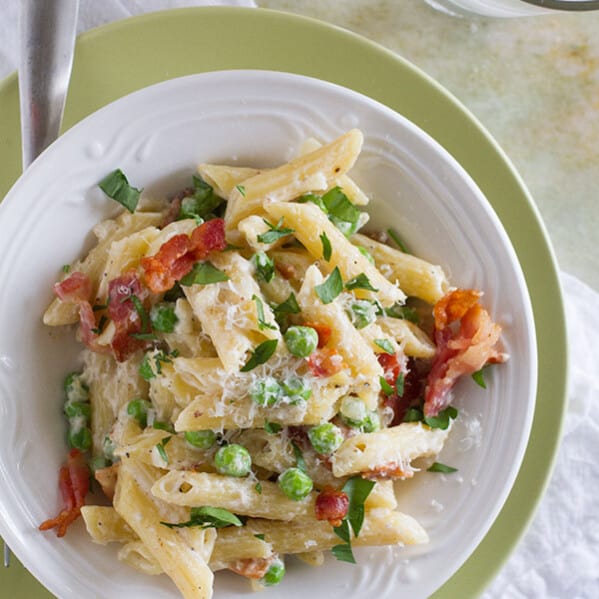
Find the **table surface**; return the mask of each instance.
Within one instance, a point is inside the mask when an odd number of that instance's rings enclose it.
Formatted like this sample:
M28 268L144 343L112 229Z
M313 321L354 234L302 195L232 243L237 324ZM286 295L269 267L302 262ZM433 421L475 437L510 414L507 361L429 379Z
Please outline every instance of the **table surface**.
M480 121L495 138L513 162L533 196L549 233L560 267L599 291L599 271L596 248L599 236L599 12L565 13L513 19L493 19L473 17L453 17L435 10L422 1L346 0L332 3L319 0L258 0L259 6L293 12L327 21L358 33L402 55L434 78L456 96Z

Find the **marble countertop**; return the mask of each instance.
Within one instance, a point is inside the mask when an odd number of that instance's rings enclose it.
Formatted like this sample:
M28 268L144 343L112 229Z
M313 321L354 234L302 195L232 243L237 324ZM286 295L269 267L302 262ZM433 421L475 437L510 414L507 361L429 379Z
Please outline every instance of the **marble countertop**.
M293 12L327 21L358 33L398 53L425 71L455 95L479 120L495 138L510 158L531 192L546 226L561 268L599 290L598 244L599 238L599 13L564 13L513 19L464 18L451 16L435 10L422 1L356 0L325 2L318 0L258 0L258 6Z

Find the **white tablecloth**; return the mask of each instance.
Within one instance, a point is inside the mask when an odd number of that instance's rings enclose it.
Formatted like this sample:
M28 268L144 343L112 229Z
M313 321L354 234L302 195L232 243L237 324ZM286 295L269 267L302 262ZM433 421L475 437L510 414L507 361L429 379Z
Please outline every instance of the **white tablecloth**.
M562 279L567 313L571 372L564 435L552 479L529 530L498 576L484 594L485 599L599 599L599 294L574 277L563 272ZM180 0L80 0L79 32L113 21L137 14L170 8L211 4L252 6L252 0L224 0L218 1ZM0 79L17 69L18 61L18 23L19 0L1 0L0 5Z

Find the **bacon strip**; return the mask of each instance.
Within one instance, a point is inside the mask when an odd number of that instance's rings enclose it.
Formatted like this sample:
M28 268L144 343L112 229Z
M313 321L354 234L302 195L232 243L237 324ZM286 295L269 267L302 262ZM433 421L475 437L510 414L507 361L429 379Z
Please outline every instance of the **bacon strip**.
M144 270L146 284L153 293L160 293L171 289L175 283L191 271L195 262L205 259L212 251L223 251L226 246L224 219L216 218L205 222L194 229L190 236L182 234L176 235L163 244L155 255L142 258L141 263Z
M478 291L457 289L447 294L437 302L434 308L435 329L434 336L437 349L431 370L428 376L425 392L424 415L432 418L450 404L450 391L460 376L471 374L479 370L486 364L504 362L508 356L496 349L502 328L492 321L487 311L480 305L479 300L482 294ZM449 326L455 322L459 322L457 328Z
M56 517L45 521L39 526L39 530L44 531L55 528L57 536L61 537L66 534L68 526L80 516L81 508L85 502L85 497L89 490L89 482L90 472L83 454L77 449L72 449L67 456L67 462L61 467L59 475L59 485L64 507Z

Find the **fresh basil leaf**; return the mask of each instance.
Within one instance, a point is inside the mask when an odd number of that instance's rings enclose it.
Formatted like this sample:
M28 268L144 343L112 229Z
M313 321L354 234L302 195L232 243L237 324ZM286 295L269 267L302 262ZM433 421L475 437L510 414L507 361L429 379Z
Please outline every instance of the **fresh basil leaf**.
M293 292L291 292L288 298L284 301L273 308L274 314L298 314L301 310L298 303L296 298Z
M405 386L405 376L403 373L399 373L395 382L395 386L398 397L403 397Z
M276 349L278 341L277 339L270 339L258 345L246 363L241 369L241 372L246 372L250 371L259 365L265 363L274 353Z
M180 284L184 286L190 286L196 284L205 285L230 280L226 273L213 266L210 262L199 262L194 264L192 271L179 280Z
M252 256L251 260L256 270L256 275L259 280L262 280L267 283L271 281L275 275L275 269L274 262L265 252L258 252Z
M282 430L282 425L273 422L265 421L264 428L265 431L270 434L276 434Z
M323 250L323 257L327 262L330 261L332 253L332 249L330 241L325 232L323 232L320 236L321 241Z
M342 491L348 496L349 502L349 508L346 517L356 537L358 537L364 520L364 503L375 485L374 481L367 480L358 475L350 478L343 487Z
M129 212L133 213L137 206L139 199L142 190L130 186L126 177L120 169L116 169L99 182L99 186L106 195L119 203L126 208Z
M342 561L349 563L355 564L356 562L352 549L351 545L348 543L333 546L331 550L332 553L337 560Z
M334 187L322 196L322 200L325 206L330 219L336 227L344 233L348 237L357 231L361 211L351 203L340 187Z
M437 462L435 462L426 470L429 472L437 472L446 474L455 472L459 469Z
M369 290L375 292L379 291L370 282L368 278L363 272L358 275L350 280L344 285L347 290L362 289Z
M377 339L373 342L386 353L391 355L395 355L395 351L392 344L391 343L388 339Z
M274 225L265 219L262 221L268 226L270 230L264 233L257 236L257 240L261 243L268 244L274 243L281 238L289 235L295 232L294 229L281 227L284 218L281 218L278 223Z
M380 380L381 390L388 396L393 395L395 392L394 388L388 383L384 377L380 376L379 379Z
M333 271L329 276L322 284L315 286L315 290L321 301L325 304L331 303L343 290L343 282L338 266Z
M472 378L478 385L484 389L486 389L487 388L484 376L484 374L485 366L472 374Z
M437 416L431 417L424 417L424 422L432 428L438 428L444 430L448 428L451 419L456 419L458 412L456 408L450 406L444 410L439 412Z
M188 521L180 523L172 523L162 522L160 523L170 528L178 528L198 526L204 528L224 528L230 526L240 527L244 524L236 515L223 508L206 506L196 507L191 508L190 517Z
M397 233L392 229L388 229L387 234L395 243L403 253L409 253L405 245Z
M298 468L304 472L308 471L307 470L307 466L300 447L293 441L291 443L296 461L297 468Z

